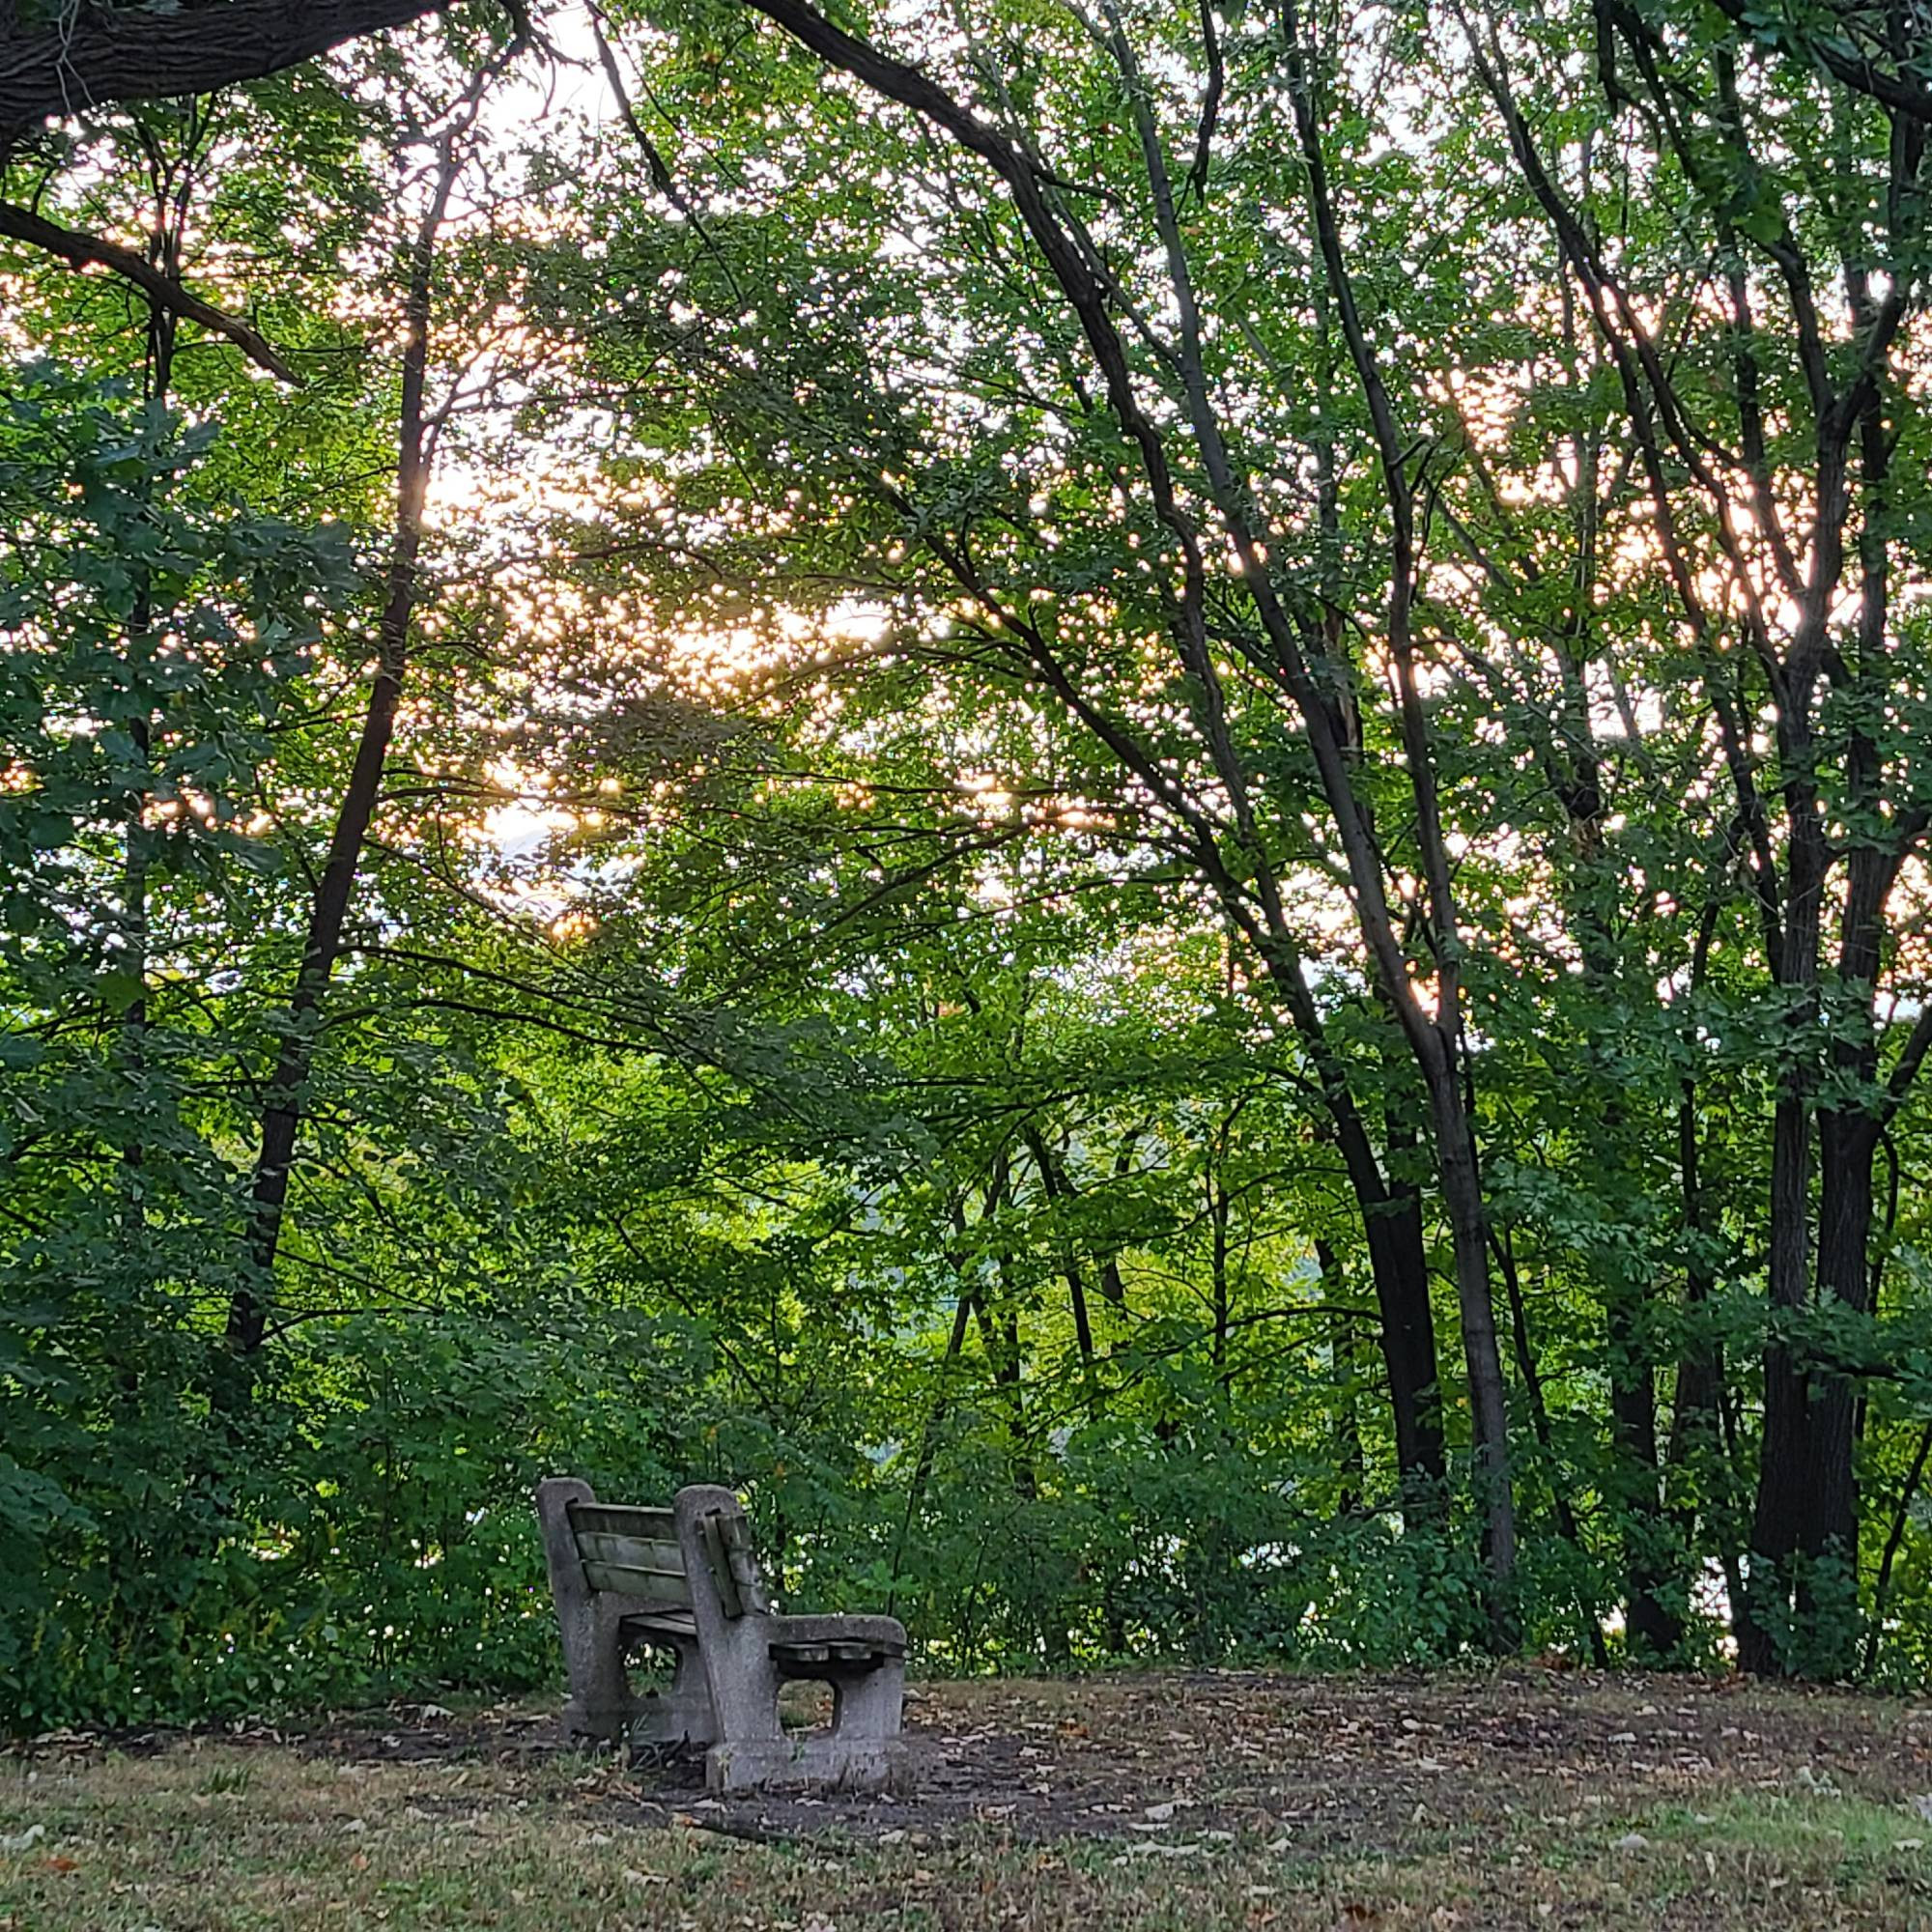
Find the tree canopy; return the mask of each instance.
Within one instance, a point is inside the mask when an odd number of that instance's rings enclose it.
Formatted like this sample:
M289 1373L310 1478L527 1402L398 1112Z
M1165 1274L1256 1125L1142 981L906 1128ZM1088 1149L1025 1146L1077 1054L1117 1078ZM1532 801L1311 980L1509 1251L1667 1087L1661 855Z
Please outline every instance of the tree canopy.
M1932 380L1928 32L1912 8L1701 0L1347 6L979 0L929 10L761 0L310 7L17 8L0 25L7 330L0 392L0 1689L19 1726L253 1710L407 1684L527 1685L553 1674L529 1484L567 1471L639 1497L695 1479L738 1484L794 1598L899 1611L927 1658L961 1667L1164 1656L1404 1662L1522 1650L1918 1684L1932 1663L1932 1284L1925 1245L1932 994Z

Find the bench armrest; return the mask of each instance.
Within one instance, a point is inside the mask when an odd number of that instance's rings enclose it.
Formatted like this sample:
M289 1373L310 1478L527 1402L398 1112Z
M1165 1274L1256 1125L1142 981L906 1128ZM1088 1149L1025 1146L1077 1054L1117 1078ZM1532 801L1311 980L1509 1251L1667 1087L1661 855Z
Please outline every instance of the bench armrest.
M903 1624L897 1619L887 1615L832 1613L772 1616L766 1621L769 1641L787 1643L805 1643L838 1641L875 1642L904 1648L907 1636Z

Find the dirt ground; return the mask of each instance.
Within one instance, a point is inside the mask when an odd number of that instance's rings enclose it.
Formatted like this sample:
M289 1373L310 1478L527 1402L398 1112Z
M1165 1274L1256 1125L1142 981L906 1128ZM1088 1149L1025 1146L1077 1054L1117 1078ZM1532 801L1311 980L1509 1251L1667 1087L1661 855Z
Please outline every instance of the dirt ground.
M965 1826L995 1826L1017 1840L1151 1833L1150 1827L1288 1830L1309 1854L1393 1848L1418 1821L1491 1830L1528 1803L1545 1811L1707 1790L1845 1791L1899 1804L1932 1792L1932 1707L1724 1681L1508 1670L1487 1675L1304 1679L1232 1671L1036 1681L991 1680L913 1686L906 1723L916 1752L917 1789L909 1799L774 1796L714 1800L703 1794L700 1757L605 1762L610 1804L650 1822L679 1816L738 1836L867 1838L892 1832L944 1836ZM309 1728L245 1728L237 1740L284 1743L304 1755L373 1764L472 1760L526 1765L567 1752L552 1713L526 1704L452 1713L432 1704L355 1716ZM823 1716L796 1690L790 1723ZM168 1733L126 1740L136 1749L167 1747Z
M1932 1706L1667 1677L1574 1675L1520 1668L1482 1674L1316 1680L1225 1672L917 1686L908 1712L919 1777L909 1798L707 1797L696 1760L638 1764L565 1750L551 1709L401 1707L300 1727L243 1726L215 1736L48 1737L14 1752L0 1774L0 1932L355 1924L428 1925L577 1926L648 1921L597 1908L602 1882L674 1887L681 1928L748 1925L841 1932L848 1923L915 1926L1413 1926L1932 1927ZM224 1821L192 1868L198 1885L224 1861L278 1905L172 1907L171 1876ZM442 1887L381 1906L371 1861L384 1850ZM104 1877L100 1899L138 1898L147 1917L93 1917L61 1866ZM481 1836L515 1852L485 1888L453 1847ZM524 1867L566 1873L576 1904L559 1914L554 1881L510 1882ZM727 1844L733 1915L712 1911Z

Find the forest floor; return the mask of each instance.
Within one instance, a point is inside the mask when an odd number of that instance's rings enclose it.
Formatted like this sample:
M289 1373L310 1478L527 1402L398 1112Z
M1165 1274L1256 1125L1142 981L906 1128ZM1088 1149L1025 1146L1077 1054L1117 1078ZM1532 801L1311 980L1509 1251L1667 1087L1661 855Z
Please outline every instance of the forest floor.
M1684 1932L1838 1927L1932 1928L1932 1707L1665 1677L1565 1675L1515 1668L1493 1674L1330 1679L1222 1673L921 1685L908 1715L921 1764L917 1793L902 1801L708 1800L691 1764L640 1768L563 1750L548 1710L403 1706L307 1727L103 1739L58 1733L0 1758L0 1932L439 1932L473 1927L547 1932L637 1925L698 1932L959 1932L959 1928L1278 1928L1283 1932L1662 1926Z

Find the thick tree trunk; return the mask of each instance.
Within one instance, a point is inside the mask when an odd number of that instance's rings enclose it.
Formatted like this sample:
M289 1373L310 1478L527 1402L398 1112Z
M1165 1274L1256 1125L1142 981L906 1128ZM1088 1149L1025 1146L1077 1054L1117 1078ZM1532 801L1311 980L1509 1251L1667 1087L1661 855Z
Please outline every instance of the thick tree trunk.
M1773 1323L1798 1316L1809 1302L1811 1245L1810 1195L1813 1172L1813 1076L1801 1044L1816 1026L1822 910L1830 855L1813 782L1804 775L1811 751L1809 683L1787 693L1781 719L1780 749L1786 769L1797 774L1785 786L1790 840L1781 956L1773 964L1786 993L1785 1031L1791 1042L1774 1113L1767 1289ZM1753 1513L1747 1601L1739 1634L1740 1664L1760 1675L1789 1667L1777 1633L1786 1624L1799 1558L1809 1545L1817 1479L1809 1413L1810 1382L1803 1360L1775 1329L1764 1354L1764 1414L1758 1490Z
M1808 1423L1815 1475L1811 1508L1804 1526L1804 1548L1810 1574L1804 1579L1805 1605L1816 1628L1817 1669L1836 1679L1856 1669L1860 1517L1855 1468L1860 1408L1859 1388L1848 1376L1821 1368L1812 1375ZM1816 1123L1819 1168L1816 1299L1861 1315L1872 1313L1876 1272L1871 1260L1875 1165L1882 1130L1876 1098L1867 1104L1820 1108ZM1875 1094L1879 1074L1874 989L1880 963L1883 909L1892 874L1884 852L1864 847L1851 857L1836 980L1841 998L1857 1000L1856 1011L1839 1013L1832 1049L1834 1091ZM1854 765L1861 762L1860 746L1854 745Z
M1819 1116L1820 1191L1817 1272L1819 1295L1859 1313L1869 1312L1873 1176L1878 1138L1875 1123L1867 1114L1834 1112ZM1820 1556L1836 1555L1856 1572L1859 1536L1859 1510L1854 1471L1856 1386L1843 1376L1820 1371L1814 1378L1809 1427L1818 1475L1815 1506L1807 1525L1807 1545Z
M1792 1563L1810 1511L1813 1475L1808 1410L1809 1381L1788 1344L1774 1339L1764 1351L1764 1413L1757 1492L1752 1520L1747 1595L1738 1634L1740 1666L1754 1674L1776 1674L1783 1665L1776 1633L1785 1619L1774 1605L1790 1590ZM1802 1095L1788 1094L1777 1103L1774 1124L1770 1278L1772 1313L1804 1309L1806 1299L1810 1131L1809 1106Z
M1264 955L1316 1069L1329 1115L1332 1139L1339 1150L1362 1223L1379 1314L1378 1338L1386 1372L1405 1516L1418 1521L1440 1520L1446 1506L1446 1467L1436 1347L1421 1202L1415 1187L1405 1179L1385 1176L1341 1062L1330 1045L1297 957L1268 947ZM1391 1149L1402 1151L1401 1128L1391 1128Z
M1412 1185L1385 1179L1362 1122L1350 1101L1335 1120L1335 1135L1361 1216L1378 1311L1378 1339L1384 1364L1405 1513L1423 1520L1439 1519L1445 1506L1446 1466L1436 1347L1421 1203Z
M34 26L22 25L11 6L0 23L0 143L12 143L43 122L128 100L175 99L207 94L292 67L354 39L445 10L450 0L193 0L161 9L79 2L39 13Z

